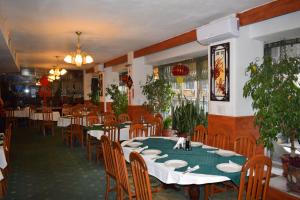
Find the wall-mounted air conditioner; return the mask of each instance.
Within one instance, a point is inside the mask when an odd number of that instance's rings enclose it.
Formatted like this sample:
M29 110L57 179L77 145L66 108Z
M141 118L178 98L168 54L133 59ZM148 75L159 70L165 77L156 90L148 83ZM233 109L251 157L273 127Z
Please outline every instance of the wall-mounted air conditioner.
M234 37L238 37L239 35L239 29L238 20L235 15L231 15L211 22L208 24L197 28L197 39L199 43L203 45L207 45L216 42Z

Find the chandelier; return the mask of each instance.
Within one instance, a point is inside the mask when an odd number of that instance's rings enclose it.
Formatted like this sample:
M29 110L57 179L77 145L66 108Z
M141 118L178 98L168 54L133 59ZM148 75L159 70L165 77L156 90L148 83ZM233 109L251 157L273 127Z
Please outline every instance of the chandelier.
M82 33L78 31L76 32L75 32L77 36L77 47L76 52L73 53L66 56L65 56L64 60L65 62L70 64L74 64L79 67L83 65L84 64L89 64L93 62L94 61L92 57L81 50L80 41L80 36Z
M62 69L59 68L58 63L58 58L60 57L56 56L57 61L57 65L53 67L53 68L49 70L48 80L51 82L55 80L59 80L60 78L60 76L62 76L66 74L67 72L67 70L62 68Z

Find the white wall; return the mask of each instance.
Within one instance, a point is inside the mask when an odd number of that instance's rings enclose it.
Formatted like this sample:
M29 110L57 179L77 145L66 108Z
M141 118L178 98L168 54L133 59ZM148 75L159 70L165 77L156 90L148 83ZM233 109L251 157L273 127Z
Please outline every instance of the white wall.
M119 76L118 72L113 71L112 68L114 67L108 67L104 68L103 84L104 90L104 96L106 92L105 89L111 85L112 84L117 84L118 86ZM105 96L105 102L111 102L111 100L109 96Z
M243 87L246 82L249 78L246 74L246 69L251 61L255 61L257 58L262 59L263 55L263 42L249 38L249 27L242 27L240 30L240 37L231 39L212 44L210 46L214 45L229 42L230 44L230 102L209 101L209 114L223 115L228 116L246 116L253 115L253 110L251 106L251 98L243 98ZM210 57L209 62L210 64Z
M142 57L134 59L132 64L131 71L133 83L134 96L131 103L133 105L142 105L145 101L146 99L142 93L141 85L143 85L146 81L147 75L152 75L153 73L153 66L145 63L145 57Z
M93 74L91 73L87 73L85 72L87 71L83 70L83 88L84 96L84 100L88 100L90 99L89 95L91 92L91 81Z

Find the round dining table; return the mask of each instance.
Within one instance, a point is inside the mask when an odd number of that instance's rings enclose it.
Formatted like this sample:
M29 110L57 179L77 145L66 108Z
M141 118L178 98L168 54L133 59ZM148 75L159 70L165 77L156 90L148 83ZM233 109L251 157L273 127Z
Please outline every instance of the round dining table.
M246 160L245 157L234 152L219 149L196 142L192 142L192 149L188 151L181 149L174 148L178 140L176 137L140 137L129 140L122 143L122 147L126 161L129 161L129 156L132 151L138 151L142 149L140 153L143 157L147 166L149 174L155 177L165 184L169 184L188 185L194 192L198 193L195 197L191 197L191 199L196 199L199 197L199 185L228 181L232 181L234 184L239 185L240 177L240 171ZM175 167L168 164L174 162L183 163L182 167ZM222 168L219 166L229 166L229 171ZM186 171L191 168L195 168L193 172ZM232 166L235 171L231 171L230 166ZM221 152L228 152L224 156ZM135 143L133 148L131 143ZM151 152L157 152L152 154Z

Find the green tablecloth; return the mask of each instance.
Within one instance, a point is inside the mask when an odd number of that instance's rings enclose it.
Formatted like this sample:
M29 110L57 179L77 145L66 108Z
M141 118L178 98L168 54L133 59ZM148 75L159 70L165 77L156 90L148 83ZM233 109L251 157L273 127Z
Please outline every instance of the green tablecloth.
M92 125L94 126L85 127L85 128L87 131L92 130L104 130L104 125ZM115 125L118 127L116 128L122 129L126 127L126 126L131 124L128 123L123 123Z
M221 171L216 168L216 165L222 163L228 163L230 160L235 163L242 165L245 163L246 159L244 156L239 156L223 157L218 155L214 153L209 153L206 151L213 151L210 149L204 149L201 147L193 147L191 151L186 151L182 149L172 149L176 143L175 141L165 139L157 138L150 138L139 142L143 142L143 146L147 146L151 149L158 149L162 151L161 155L168 154L169 157L156 160L156 162L162 163L168 160L175 159L183 160L187 162L189 167L194 167L195 165L199 165L199 169L193 172L194 173L213 175L225 176L229 178L237 185L239 185L240 179L240 172L232 173L226 173ZM182 172L186 170L187 166L175 170Z

